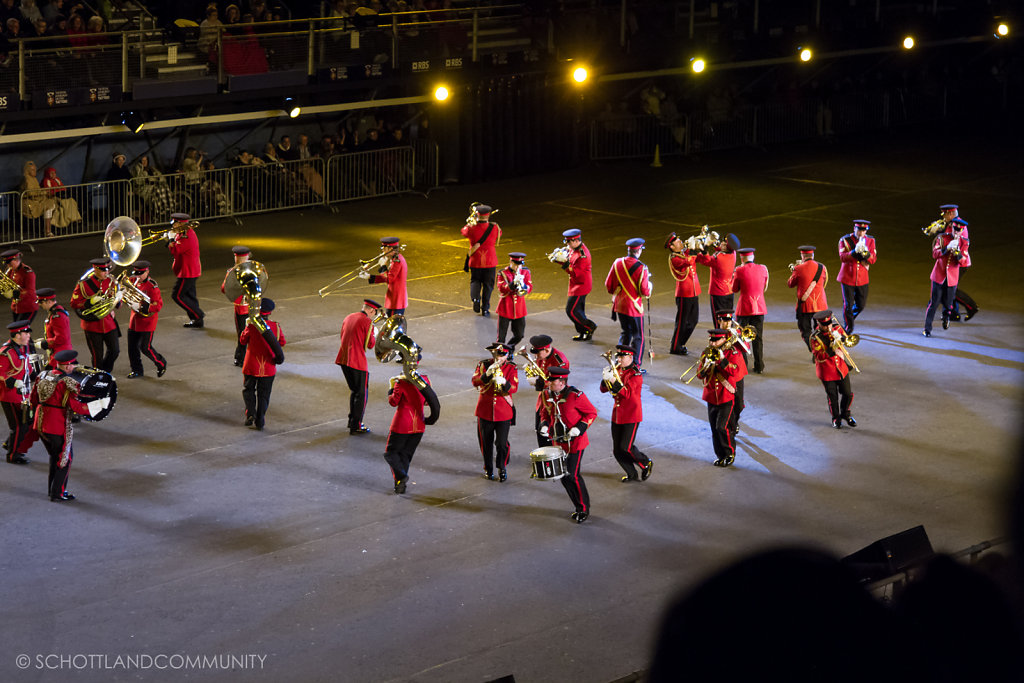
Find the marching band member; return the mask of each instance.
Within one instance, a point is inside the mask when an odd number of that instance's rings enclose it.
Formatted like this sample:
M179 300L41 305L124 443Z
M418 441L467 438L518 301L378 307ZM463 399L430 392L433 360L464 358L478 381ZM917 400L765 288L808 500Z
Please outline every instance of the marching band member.
M714 319L717 328L728 330L729 338L722 350L729 348L739 351L736 362L739 367L734 380L735 391L732 411L729 422L729 429L734 439L739 430L739 422L742 412L745 408L745 378L748 373L749 362L748 357L751 351L751 344L743 338L741 328L733 319L733 310L722 310L717 312Z
M157 377L161 377L165 374L167 367L166 359L152 347L152 343L163 301L159 286L150 276L150 262L138 259L132 265L131 283L143 294L149 297L149 301L134 302L130 305L132 309L130 316L127 336L128 354L131 371L127 376L128 379L142 377L144 373L141 354L153 361L157 370Z
M831 310L827 309L814 314L816 328L811 338L811 350L815 363L815 371L826 392L833 428L841 429L843 419L851 427L856 427L857 423L850 413L853 396L850 380L850 370L843 356L835 349L836 336L845 336L846 332L833 317Z
M80 325L85 334L86 340L91 356L92 366L112 374L114 363L119 355L119 344L118 339L122 334L114 316L114 307L110 312L97 320L81 320ZM102 300L116 284L110 277L111 261L105 257L90 259L91 270L84 275L75 286L69 303L73 309L82 310Z
M515 409L511 395L517 392L519 382L517 365L508 359L514 348L498 341L485 348L492 353L492 358L479 361L470 382L480 390L474 416L478 418L478 440L484 463L484 478L494 480L495 448L500 482L506 481L510 450L508 439L509 431L515 419Z
M629 346L639 351L635 361L638 368L642 365L645 342L642 317L644 310L643 297L650 297L653 291L648 268L639 259L646 241L641 238L633 238L626 241L627 255L616 259L610 269L605 282L606 291L613 296L613 319L618 318L621 330L619 344Z
M402 375L391 379L391 387L388 392L388 403L396 409L390 427L384 457L392 471L394 482L394 490L396 494L405 494L409 478L409 466L425 430L424 408L427 400L414 383ZM429 385L429 379L424 373L419 376Z
M635 440L639 425L643 420L641 395L643 382L643 376L633 363L634 351L630 346L618 345L615 355L615 367L609 366L604 368L600 389L601 393L611 393L614 399L614 405L611 418L611 430L613 453L616 460L625 472L621 482L635 481L639 479L646 481L653 471L653 461L636 447ZM637 465L641 471L638 478Z
M67 491L67 484L73 456L71 413L87 416L90 412L88 405L79 400L76 390L60 378L69 374L77 363L77 351L65 349L54 354L57 369L50 369L43 376L44 381L38 382L32 391L31 402L36 408L34 426L49 455L50 462L48 482L48 492L52 502L75 501L75 496Z
M974 299L961 288L958 280L958 285L953 302L950 320L955 321L961 321L959 307L963 306L966 312L964 321L969 320L977 314L978 307ZM941 223L942 231L952 233L952 220L959 217L958 204L945 204L940 206L941 219L936 223ZM968 253L966 262L962 265L963 269L971 266L971 255ZM969 231L965 226L961 232L962 237L969 240ZM928 233L932 236L937 233Z
M236 339L240 337L242 332L246 327L249 308L244 292L237 297L233 303L234 320L236 332ZM221 286L221 293L225 292L229 277L233 276L236 266L249 261L251 257L251 251L249 247L242 245L232 246L234 265L227 270ZM233 360L234 366L241 367L244 359L245 347L237 341Z
M31 324L39 309L36 290L36 276L33 270L23 263L21 251L14 249L3 252L0 256L7 275L16 285L16 289L3 291L4 296L11 299L11 308L14 321L25 320Z
M671 274L676 283L675 288L676 315L670 347L670 354L688 356L686 345L699 321L699 298L701 287L696 268L697 256L686 249L682 239L674 232L669 235L664 247L670 251L669 264Z
M47 316L44 321L44 330L45 338L41 342L41 347L49 352L49 367L56 368L55 354L72 348L69 313L63 306L56 301L56 291L50 287L37 290L40 307L46 312Z
M184 213L173 213L171 217L171 226L166 235L168 239L167 245L173 258L172 270L177 278L172 291L172 300L186 312L190 320L184 327L198 329L203 328L205 314L200 307L196 292L196 282L202 273L199 243L195 232L190 225L191 217Z
M408 263L400 251L399 237L383 237L381 241L381 259L383 263L379 266L377 274L371 274L366 271L360 271L359 276L371 284L378 283L386 283L387 287L384 306L388 316L397 315L403 315L408 305L407 282Z
M575 327L577 335L571 338L575 341L590 341L597 326L593 321L588 319L585 312L586 296L592 291L592 259L590 251L583 242L581 229L567 229L562 233L567 249L554 251L552 259L567 273L569 278L565 313Z
M828 273L824 265L814 260L815 246L799 246L801 261L790 265L792 273L787 282L787 287L796 289L797 298L796 309L796 319L802 338L810 350L809 338L812 331L812 318L815 313L828 308L825 286L828 280Z
M736 265L736 252L740 247L740 241L736 235L729 233L718 242L711 253L701 253L696 256L696 262L710 267L710 281L709 288L712 320L716 311L723 309L734 309L733 278Z
M26 464L30 462L25 456L29 449L36 439L36 435L32 428L32 418L30 408L30 395L32 390L33 370L29 357L31 336L31 328L27 321L16 321L7 325L11 338L0 347L0 377L3 381L0 391L0 402L10 430L5 446L7 462L13 464Z
M264 428L266 412L269 406L276 370L275 353L258 329L250 323L241 334L241 343L246 346L246 352L242 367L243 377L243 397L246 417L244 425L261 432ZM269 319L269 314L276 308L273 299L261 298L260 313L270 331L282 348L286 343L280 324Z
M763 326L766 309L765 293L769 283L769 273L766 265L754 263L755 248L750 247L736 250L742 262L734 271L733 292L739 294L739 300L736 309L736 318L739 327L752 326L756 331L756 336L752 342L753 372L761 375L764 369L763 348Z
M716 460L713 465L720 467L727 467L733 464L735 457L735 433L732 428L732 416L735 406L736 382L743 377L743 367L742 354L735 344L730 347L725 346L732 334L729 330L717 328L709 331L709 346L702 352L698 367L697 375L704 383L702 398L708 404L708 417Z
M530 338L531 351L536 357L535 363L545 375L551 367L570 367L570 362L562 352L552 346L552 338L548 335L536 335ZM551 446L551 441L549 437L541 435L539 431L543 406L544 390L546 383L544 378L538 376L535 381L535 388L539 393L535 408L535 429L537 433L538 447L544 447Z
M361 309L346 316L341 327L340 338L340 346L335 363L340 366L351 393L349 402L348 427L351 434L366 434L371 430L362 423L366 405L368 390L368 367L366 359L366 352L374 347L376 342L376 329L371 323L381 306L372 299L364 299Z
M470 292L474 312L478 312L484 317L489 317L490 299L495 283L495 274L498 263L496 249L501 237L502 231L499 225L490 221L492 210L490 206L482 204L473 204L470 218L460 232L469 240L470 249L466 265L471 275L470 282Z
M957 216L950 222L950 231L941 233L933 239L932 254L935 263L930 275L931 285L931 296L926 312L925 324L923 333L924 337L931 337L933 322L937 310L941 304L942 312L941 320L943 329L948 329L952 308L956 294L960 270L968 260L969 240L962 234L968 223Z
M574 511L570 516L575 521L580 524L589 517L590 509L589 495L581 471L581 461L589 440L586 431L596 418L597 412L587 397L580 389L568 385L569 368L554 367L549 370L549 379L544 396L544 409L540 429L542 435L551 437L565 453L566 474L560 479L574 506Z
M848 333L853 333L855 319L865 307L868 295L869 269L877 260L875 239L866 235L871 223L869 220L857 219L853 221L854 231L842 237L839 242L838 247L841 266L836 280L841 284L843 299L843 315L845 327Z
M521 252L511 252L509 266L498 273L497 284L499 293L497 341L503 343L511 323L512 335L507 344L513 347L524 337L527 311L525 295L532 291L532 276L530 271L525 265L525 254Z

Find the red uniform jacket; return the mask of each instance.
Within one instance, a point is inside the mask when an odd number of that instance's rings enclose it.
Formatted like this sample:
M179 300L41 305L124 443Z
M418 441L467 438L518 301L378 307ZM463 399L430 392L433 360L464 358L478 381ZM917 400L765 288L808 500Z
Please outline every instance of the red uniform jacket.
M622 383L617 391L613 392L614 402L611 421L614 424L628 424L639 423L643 420L641 393L643 382L643 375L634 364L623 370L619 370ZM602 393L607 393L611 392L606 382L602 381L599 388Z
M141 332L152 332L156 330L159 311L164 307L161 292L157 283L151 277L140 283L132 278L133 283L145 294L151 299L148 308L145 303L141 304L139 312L132 311L129 320L129 330Z
M567 296L584 296L592 292L592 259L589 251L582 242L579 248L571 249L568 260L562 266L569 276Z
M749 262L740 265L734 272L732 291L740 294L736 307L735 316L741 316L766 315L767 309L764 294L769 278L768 270L766 265Z
M525 317L527 313L525 294L532 291L532 278L530 270L524 266L519 269L523 276L525 292L520 295L512 283L517 273L506 267L497 273L497 287L500 297L497 309L498 315L505 318L514 319Z
M421 433L425 432L424 411L425 399L415 385L403 378L397 381L393 390L388 392L389 405L397 407L390 426L390 432L398 434L410 434ZM429 379L424 375L420 376L430 385Z
M877 261L875 238L865 236L865 242L869 251L868 256L863 259L857 256L854 249L858 241L856 233L851 233L841 238L838 245L841 266L837 278L838 283L854 286L861 286L869 283L869 267Z
M247 316L250 308L246 302L245 294L240 294L234 301L234 313L237 315ZM234 272L234 267L227 270L221 286L221 292L226 294L226 285L229 277L232 277Z
M597 411L583 392L572 386L567 386L559 396L555 397L547 390L542 394L544 401L541 417L541 426L547 426L551 435L555 435L555 426L557 422L555 403L549 402L549 398L556 398L559 411L566 430L576 426L582 433L573 439L569 442L556 442L565 452L578 452L584 450L589 444L587 429L597 417Z
M79 281L73 291L70 301L71 308L82 310L90 305L90 298L100 293L106 293L113 286L114 282L112 278L101 280L92 272L84 279ZM110 314L97 321L80 320L80 325L82 330L89 332L106 333L117 328L113 309Z
M945 250L954 237L951 232L938 235L933 242L932 253L935 264L930 276L931 281L938 283L944 283L952 287L958 284L960 268L966 264L968 258L967 251L969 247L969 240L961 234L960 241L960 249L961 253L959 260Z
M168 242L168 247L173 257L172 270L177 278L196 278L201 276L201 265L199 243L194 230L190 229L177 234L174 240Z
M695 257L697 262L709 266L711 276L709 288L709 294L716 296L724 296L733 294L732 282L736 265L736 252L729 253L717 251L710 254L699 254Z
M461 232L469 241L471 246L478 243L486 232L489 225L494 225L487 238L469 257L469 266L473 268L481 268L496 267L498 263L496 248L502 232L497 223L482 222L474 225L468 224L462 228Z
M696 268L697 257L685 251L678 253L673 253L669 258L670 271L675 282L675 296L686 298L698 296L701 292L701 288Z
M243 374L258 377L267 377L276 375L276 366L274 362L275 355L261 334L253 325L248 324L240 336L238 342L246 346L245 354L242 369ZM267 319L266 323L282 347L287 343L278 323Z
M361 310L350 314L344 318L340 334L340 348L335 363L358 370L367 371L366 351L374 347L376 340L376 330L371 323L371 318Z
M22 263L18 268L8 274L18 285L18 289L15 293L11 303L11 309L14 314L30 313L39 310L38 299L36 292L36 276L33 270Z
M742 379L747 373L746 365L740 350L735 345L725 353L721 361L708 372L700 375L704 383L702 399L708 403L717 405L734 401L737 382Z
M797 264L787 282L789 288L797 288L797 297L796 312L817 312L828 308L825 288L828 278L827 268L813 259ZM821 273L819 277L814 279L820 265Z
M546 373L552 367L559 367L570 368L570 362L564 354L552 346L551 352L546 358L536 361L538 366ZM541 383L538 392L538 399L534 411L539 412L542 407L544 392L543 394L544 387L543 380L537 377L537 381Z
M960 264L961 267L966 268L971 266L971 257L969 252L965 252L965 258ZM963 227L961 231L961 239L969 241L969 227ZM947 221L945 232L952 236L952 223Z
M394 254L386 272L370 276L368 282L373 283L387 283L387 288L384 305L386 309L404 309L408 307L407 281L407 262L401 254Z
M827 335L817 330L810 337L811 350L815 363L816 376L823 381L840 381L849 374L849 369L843 357L832 349L830 340Z
M493 421L502 421L512 419L514 415L514 408L511 396L518 390L518 368L514 363L504 362L499 371L504 375L506 382L502 389L496 391L493 386L484 376L485 372L494 361L488 359L478 363L472 379L472 384L478 388L480 392L475 412L476 417Z
M88 407L77 398L77 391L69 389L64 381L57 381L54 391L45 401L41 401L38 392L38 385L33 390L31 396L32 405L37 406L33 426L36 432L54 435L67 434L69 411L83 415L89 415ZM48 370L51 377L62 377L67 375L59 370Z
M29 348L14 344L12 339L0 346L0 401L11 403L21 403L26 396L31 392L31 365L28 359ZM25 385L23 389L8 387L6 383L7 379L22 380Z
M51 359L51 366L56 367L53 357L58 351L73 349L70 337L70 321L68 312L61 304L55 304L49 311L48 315L44 322L44 332Z
M652 290L649 278L649 272L646 266L636 258L629 256L616 259L611 268L605 282L607 292L614 295L613 310L618 313L635 317L642 316L644 310L642 297L650 296Z

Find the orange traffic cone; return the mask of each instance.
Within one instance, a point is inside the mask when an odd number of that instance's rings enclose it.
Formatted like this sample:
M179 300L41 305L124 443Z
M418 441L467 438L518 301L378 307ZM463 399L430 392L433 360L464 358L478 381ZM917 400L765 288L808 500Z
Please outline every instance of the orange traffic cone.
M660 160L660 145L656 145L655 149L654 158L653 162L649 165L653 168L659 168L663 166Z

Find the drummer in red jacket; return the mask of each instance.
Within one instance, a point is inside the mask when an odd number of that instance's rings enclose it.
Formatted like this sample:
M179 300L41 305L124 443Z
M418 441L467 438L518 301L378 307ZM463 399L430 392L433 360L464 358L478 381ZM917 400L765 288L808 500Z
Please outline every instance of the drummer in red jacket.
M544 413L542 417L540 430L542 435L551 437L565 454L565 474L561 481L575 508L570 517L580 524L590 516L589 495L581 471L581 461L589 440L586 432L597 416L597 411L584 393L575 387L568 385L569 368L556 367L550 369L547 387L544 393Z
M360 435L369 433L370 429L363 424L368 391L368 367L366 359L366 352L374 347L376 342L376 329L371 323L381 307L375 300L365 299L360 310L350 314L343 320L340 335L340 346L335 363L340 366L351 393L349 403L348 426L350 433Z
M89 407L78 399L77 391L60 378L69 374L77 363L77 352L71 349L64 349L55 354L56 370L47 370L32 390L31 402L36 408L34 426L50 457L48 490L51 501L58 502L74 500L75 496L67 491L67 483L73 455L70 422L72 413L90 415Z
M611 428L613 455L626 474L621 480L625 482L648 479L653 470L653 461L636 447L635 440L638 428L643 419L641 394L643 383L643 375L633 363L634 348L624 345L617 345L615 356L616 365L614 369L610 366L604 368L600 389L601 393L611 393L614 399L614 405L611 418ZM640 471L639 477L636 469L639 465Z
M173 257L172 270L177 278L172 291L172 298L186 313L191 321L183 327L199 329L204 327L204 313L199 305L196 290L196 282L202 271L198 239L191 225L191 216L183 213L171 214L171 226L167 233L169 250Z
M849 375L850 369L842 355L837 352L835 345L842 342L835 341L836 337L846 335L845 331L833 317L831 310L824 310L813 315L817 327L811 337L811 351L814 359L816 375L822 383L825 389L832 420L832 426L837 429L841 429L843 419L851 427L856 427L857 423L850 413L853 397Z
M245 425L259 431L263 430L265 423L265 415L269 405L276 370L275 353L258 329L250 323L241 334L240 342L247 347L242 368L243 378L243 397L245 404ZM280 326L277 322L269 320L269 314L276 308L273 299L263 298L261 302L260 313L271 333L282 348L286 341Z

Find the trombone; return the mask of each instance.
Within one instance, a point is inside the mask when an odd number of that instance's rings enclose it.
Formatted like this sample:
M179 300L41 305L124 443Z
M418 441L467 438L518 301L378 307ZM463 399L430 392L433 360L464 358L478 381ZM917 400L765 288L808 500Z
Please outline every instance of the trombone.
M682 380L693 371L695 373L683 382L688 385L693 379L699 376L708 369L718 364L721 360L724 354L720 347L712 346L707 346L701 353L700 357L688 368L680 375L679 379Z
M859 342L859 335L855 334L846 334L834 328L830 330L832 348L841 354L848 365L857 373L861 372L859 368L846 348L856 346Z
M322 298L335 293L345 285L360 277L361 273L368 273L373 266L383 269L393 260L393 253L383 251L379 254L369 259L363 260L359 260L359 264L356 268L345 273L335 280L328 284L318 290L318 294ZM396 248L398 252L404 251L407 245L403 244Z

